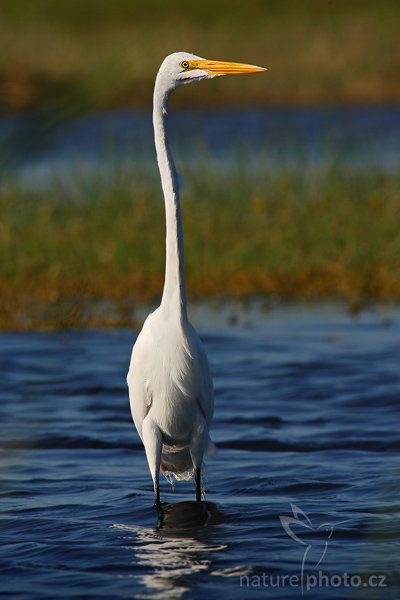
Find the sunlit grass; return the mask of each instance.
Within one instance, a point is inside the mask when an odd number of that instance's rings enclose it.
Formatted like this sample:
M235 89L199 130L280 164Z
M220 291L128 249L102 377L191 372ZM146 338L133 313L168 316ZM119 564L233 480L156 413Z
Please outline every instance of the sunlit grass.
M183 208L188 296L201 297L263 293L294 299L338 298L355 305L368 301L398 300L400 296L400 176L379 171L346 171L334 167L315 172L304 169L287 170L276 174L258 172L256 177L244 174L187 172ZM69 325L65 302L79 303L102 299L114 301L116 308L115 322L126 323L130 319L125 307L160 296L164 274L164 210L157 180L139 173L128 178L122 176L107 185L94 176L79 186L64 188L60 182L44 192L27 191L14 182L4 187L0 201L0 256L1 328L32 326L36 324ZM73 325L85 324L73 313Z

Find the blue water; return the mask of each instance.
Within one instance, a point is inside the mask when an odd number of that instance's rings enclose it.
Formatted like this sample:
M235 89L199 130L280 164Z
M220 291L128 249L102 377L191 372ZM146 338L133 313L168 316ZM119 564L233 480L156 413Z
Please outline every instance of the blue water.
M269 310L217 307L211 312L204 306L194 307L193 320L201 331L213 373L217 397L212 435L220 451L206 463L207 504L195 505L193 483L178 482L174 493L166 480L162 482L163 519L159 519L152 505L152 487L142 447L131 421L125 377L135 333L129 330L46 333L9 333L0 335L1 506L0 545L0 592L4 598L219 598L299 598L303 598L400 598L400 511L399 500L400 450L399 422L400 378L400 311L377 309L352 318L339 308L295 307Z
M400 104L393 105L286 108L252 108L232 110L171 110L169 117L173 147L179 169L194 168L199 172L204 170L221 172L244 167L255 179L258 174L290 168L326 168L335 165L346 168L397 170L400 164ZM54 184L82 183L86 176L112 180L123 170L130 176L135 166L142 175L158 176L156 171L151 116L151 111L115 111L66 120L61 114L41 112L30 116L0 118L0 173L5 181L10 177L18 180L21 185L45 187Z

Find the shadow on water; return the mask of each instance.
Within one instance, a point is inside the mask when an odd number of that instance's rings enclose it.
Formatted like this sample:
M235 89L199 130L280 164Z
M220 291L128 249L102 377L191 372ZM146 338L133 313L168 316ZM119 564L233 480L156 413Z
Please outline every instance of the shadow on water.
M125 547L132 552L132 562L135 566L135 571L140 566L139 582L143 585L151 598L180 598L190 591L194 579L200 573L209 571L214 562L216 553L227 550L228 544L214 543L215 526L228 520L228 516L214 503L208 502L183 501L175 503L164 503L154 528L123 525L114 525L115 528L123 531Z
M188 534L189 535L195 531L205 527L215 525L226 521L227 517L216 504L209 502L182 501L175 503L165 503L162 507L159 517L158 526L158 531L162 530L163 534L172 533L178 533L182 535Z

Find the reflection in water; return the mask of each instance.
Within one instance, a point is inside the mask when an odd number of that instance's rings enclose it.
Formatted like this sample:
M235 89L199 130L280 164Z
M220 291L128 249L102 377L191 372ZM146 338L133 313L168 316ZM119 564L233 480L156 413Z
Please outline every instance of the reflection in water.
M213 554L226 549L227 544L213 544L207 541L212 531L212 526L225 521L226 517L215 505L209 502L200 503L187 501L171 504L164 504L156 529L146 529L142 527L123 525L114 525L115 528L122 530L127 534L131 532L135 537L127 535L124 539L129 542L126 548L133 551L135 566L141 573L138 578L141 584L145 585L146 591L142 597L157 599L174 598L180 598L191 589L191 576L202 571L211 571ZM136 593L135 597L140 598Z

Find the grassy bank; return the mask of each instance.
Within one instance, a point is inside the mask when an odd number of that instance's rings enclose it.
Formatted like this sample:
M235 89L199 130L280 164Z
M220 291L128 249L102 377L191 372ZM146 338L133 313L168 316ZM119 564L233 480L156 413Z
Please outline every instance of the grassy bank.
M0 111L13 112L49 105L67 113L121 106L141 106L150 104L154 76L163 57L172 51L187 50L209 57L262 63L274 69L267 77L248 77L243 87L243 78L233 78L203 86L187 86L176 99L182 104L261 103L374 102L400 100L398 24L400 20L400 4L394 0L384 0L378 3L372 0L250 0L204 0L197 2L150 0L146 2L127 0L59 0L35 0L15 2L0 0L0 34L4 51L0 56Z
M185 173L190 186L185 192L183 207L188 291L190 297L264 293L292 299L343 298L355 306L367 301L400 300L400 177L379 171L349 172L333 168L318 173L299 168L273 176L260 174L255 179L237 170L233 178L223 174ZM3 189L0 205L0 325L1 329L28 328L34 326L60 327L130 323L134 304L160 296L164 272L164 214L158 180L150 178L145 182L139 173L133 179L117 178L108 187L94 179L83 187L66 190L59 183L45 193L30 192L10 183ZM91 302L109 300L113 307L112 316L91 311Z

